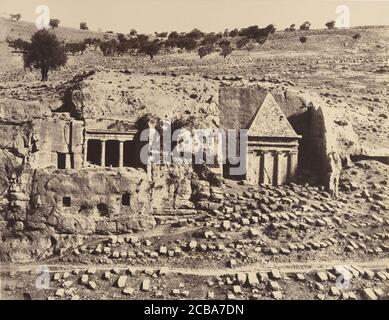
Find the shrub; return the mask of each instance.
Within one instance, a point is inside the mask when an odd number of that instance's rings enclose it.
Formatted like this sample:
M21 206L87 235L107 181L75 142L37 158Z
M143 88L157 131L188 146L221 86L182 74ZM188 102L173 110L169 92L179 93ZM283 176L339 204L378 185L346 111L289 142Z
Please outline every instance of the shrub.
M142 45L139 50L139 52L145 54L149 56L151 60L155 57L154 56L158 54L160 50L160 45L158 42L154 41L152 42L147 42L143 44Z
M276 28L272 24L264 28L260 28L257 26L251 26L247 28L241 29L240 33L239 31L239 36L245 37L249 39L252 39L258 42L264 40L262 39L266 38L266 40L270 33L271 34L275 32Z
M295 24L291 24L291 26L290 27L285 29L285 31L289 32L293 32L296 31L296 25Z
M361 38L361 35L358 33L353 35L353 39L356 41Z
M155 35L156 33L156 37L161 38L167 38L168 34L168 32L162 32L160 33L156 32Z
M204 46L209 45L213 45L220 39L220 35L217 34L213 32L205 35L201 42L201 45Z
M305 31L306 31L310 30L311 24L309 21L304 22L300 27L300 30Z
M104 56L109 56L113 55L117 53L117 49L119 44L117 40L115 39L111 39L111 40L100 43L99 47L102 52Z
M222 50L220 54L222 56L225 58L233 52L233 47L232 49L231 44L227 44L229 45L223 45L221 48Z
M267 30L268 34L274 34L276 31L276 27L272 24L269 25L264 29Z
M269 38L266 36L262 36L257 39L257 43L260 44L261 47L267 40Z
M190 37L186 35L180 35L178 39L176 41L177 47L181 49L186 49L184 50L190 51L196 49L197 45L197 41L193 38Z
M170 33L168 37L169 40L173 40L172 39L176 40L178 39L180 35L175 31L174 31Z
M325 26L329 29L334 29L335 27L335 21L332 20L332 21L326 23Z
M129 38L131 39L122 38L119 42L117 49L119 55L127 54L130 50L134 50L139 48L140 47L139 40L136 38Z
M20 13L16 14L10 14L10 19L13 21L19 21L21 18L22 17Z
M250 39L244 37L240 39L236 42L236 44L237 48L240 49L244 48L250 41Z
M80 29L83 30L88 30L89 29L86 22L81 22L80 25Z
M230 31L229 36L232 37L237 37L239 33L239 30L237 29L232 29L234 30Z
M198 29L194 29L186 35L189 38L194 40L198 40L204 37L205 34Z
M87 47L87 44L84 40L83 42L77 43L67 43L65 46L65 51L74 55L74 54L79 53L83 54L85 51Z
M207 55L211 54L213 50L213 46L211 45L205 45L207 46L202 46L198 48L198 53L200 57L200 59L201 59Z
M30 43L26 41L25 41L21 38L17 38L19 39L13 40L7 39L8 45L13 48L14 48L15 51L21 52L25 52L29 49L30 45Z
M53 29L58 27L60 23L60 20L58 19L50 19L49 24Z
M149 40L149 36L144 34L138 34L137 37L138 40L141 45L144 43L145 43Z
M305 44L307 41L307 37L303 36L302 35L299 39L302 44Z

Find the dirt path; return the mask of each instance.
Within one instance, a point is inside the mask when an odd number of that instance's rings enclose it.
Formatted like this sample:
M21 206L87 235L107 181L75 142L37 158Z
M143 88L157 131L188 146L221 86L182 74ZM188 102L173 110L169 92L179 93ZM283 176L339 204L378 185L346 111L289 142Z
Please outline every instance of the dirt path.
M205 268L183 268L167 267L163 265L154 265L153 267L137 266L131 266L123 264L111 265L73 265L47 264L47 265L35 263L31 264L10 264L1 266L1 271L4 272L16 271L21 272L29 272L45 266L52 272L63 272L77 270L86 270L93 267L97 270L103 271L114 268L125 270L130 269L135 271L140 270L156 270L165 268L165 274L179 274L201 276L218 276L235 274L239 272L268 272L275 268L283 273L307 273L315 271L324 270L337 266L355 266L363 269L367 268L372 270L389 268L389 258L374 260L360 262L341 260L335 260L323 262L321 261L303 262L283 263L257 263L253 265L230 269L230 268L211 269Z

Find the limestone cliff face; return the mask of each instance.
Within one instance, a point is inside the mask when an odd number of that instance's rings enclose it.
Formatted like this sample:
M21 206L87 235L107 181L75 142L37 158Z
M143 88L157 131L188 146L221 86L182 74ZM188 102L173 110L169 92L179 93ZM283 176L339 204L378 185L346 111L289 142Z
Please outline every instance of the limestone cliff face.
M213 126L218 120L217 104L218 100L218 83L198 76L180 76L176 77L156 74L132 74L128 72L105 71L93 72L81 78L77 77L69 83L62 86L65 93L64 108L77 118L81 119L115 119L136 121L140 117L149 113L157 116L162 119L175 119L189 114L200 117L205 127Z
M354 131L351 125L338 125L336 120L339 116L336 110L326 107L321 100L310 95L305 95L306 103L309 107L308 116L310 125L309 130L308 151L311 155L311 160L315 165L316 172L318 172L324 185L328 185L328 172L332 172L336 170L332 166L329 156L330 152L336 152L346 163L350 157L361 152L358 136Z

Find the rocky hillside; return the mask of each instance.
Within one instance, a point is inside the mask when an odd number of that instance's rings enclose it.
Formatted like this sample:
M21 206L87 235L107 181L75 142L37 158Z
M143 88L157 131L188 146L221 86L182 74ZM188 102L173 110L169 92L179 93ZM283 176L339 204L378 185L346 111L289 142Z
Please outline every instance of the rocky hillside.
M258 46L254 48L254 51L263 50L292 50L303 51L310 50L322 52L329 50L352 50L358 47L366 49L376 48L381 49L388 49L389 35L389 27L385 26L369 26L365 27L356 27L344 30L333 29L335 30L318 29L307 31L300 31L292 32L278 31L273 35L271 35L266 43L262 47ZM28 41L36 30L35 24L31 22L21 21L17 22L2 18L0 18L0 42L9 37L14 39L21 38ZM53 31L59 39L68 42L76 42L81 41L87 38L97 38L102 39L105 37L112 38L116 38L116 34L102 32L81 30L76 28L64 27L60 26ZM299 38L304 35L309 39L305 45L301 44ZM358 33L362 36L357 42L351 37ZM233 44L238 38L231 38Z
M8 37L15 38L21 38L24 40L29 40L34 32L36 31L36 27L34 23L30 22L22 21L15 22L4 18L0 18L0 41L4 41ZM81 41L87 38L98 38L103 39L104 35L110 36L110 34L101 32L94 31L82 30L74 28L64 27L60 26L54 30L54 32L58 38L67 42L74 42Z

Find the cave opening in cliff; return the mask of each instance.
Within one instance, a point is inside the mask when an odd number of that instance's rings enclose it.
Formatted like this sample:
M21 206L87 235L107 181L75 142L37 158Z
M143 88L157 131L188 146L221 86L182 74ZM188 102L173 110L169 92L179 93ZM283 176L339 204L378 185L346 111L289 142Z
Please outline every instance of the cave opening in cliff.
M60 169L66 169L66 154L64 153L58 153L57 156L57 168Z
M119 141L111 140L110 140L106 142L105 162L105 163L107 167L115 167L115 168L119 167Z
M67 207L67 208L71 207L71 197L63 197L63 207Z
M130 194L128 193L126 193L122 195L122 205L125 206L130 206Z
M107 204L103 203L99 203L97 206L97 208L100 214L104 216L108 216L109 214L109 208Z
M100 166L101 164L101 149L102 151L101 141L97 140L90 140L88 141L87 150L87 160L90 164Z

